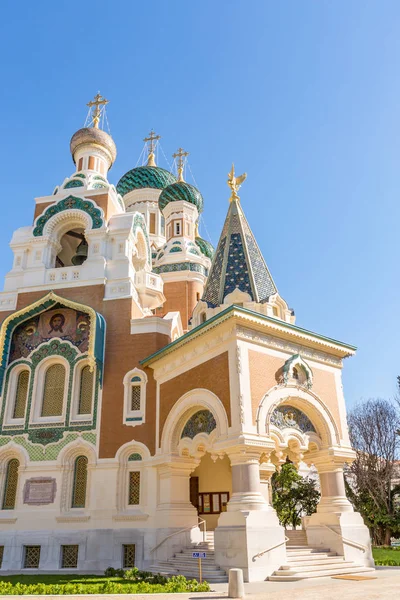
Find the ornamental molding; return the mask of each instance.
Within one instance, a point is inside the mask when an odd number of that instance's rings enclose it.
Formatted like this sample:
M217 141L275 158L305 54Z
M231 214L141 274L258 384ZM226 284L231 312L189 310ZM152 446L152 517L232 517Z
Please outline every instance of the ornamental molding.
M190 348L186 348L181 352L177 353L172 361L167 357L160 366L155 368L155 376L159 383L163 383L167 380L178 375L180 371L185 372L196 366L221 354L229 349L228 344L235 332L235 328L232 327L222 332L216 336L214 332L201 343L197 343Z
M104 226L104 212L91 200L70 195L65 198L47 207L41 215L37 217L33 231L33 237L43 236L45 229L47 234L51 233L55 227L48 223L57 215L66 212L66 215L69 219L75 212L75 219L77 215L82 220L82 213L87 213L87 219L91 218L91 226L85 228L93 229L97 229Z
M64 523L83 522L87 522L89 521L91 517L89 516L68 515L67 515L63 515L65 516L58 516L56 517L56 521L60 523Z
M148 519L149 517L150 516L146 513L142 513L140 514L121 514L115 515L111 518L115 521L144 521Z
M237 335L239 339L293 354L294 355L301 354L301 357L310 359L340 368L342 367L342 359L333 356L325 352L308 348L302 345L297 344L266 334L261 333L257 331L251 330L245 327L239 326L237 328Z

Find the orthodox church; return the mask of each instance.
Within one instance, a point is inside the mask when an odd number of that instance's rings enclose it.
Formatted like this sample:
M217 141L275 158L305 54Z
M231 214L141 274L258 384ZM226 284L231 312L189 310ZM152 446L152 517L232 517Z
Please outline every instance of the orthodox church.
M109 566L197 576L197 561L192 559L192 549L206 551L202 574L210 581L224 581L230 567L243 568L245 580L296 579L320 574L368 570L373 564L368 530L345 496L343 466L355 458L349 440L341 375L344 358L354 355L355 347L296 326L294 313L278 291L242 209L238 191L246 176L228 175L230 195L226 218L216 250L199 235L199 218L204 208L201 191L184 180L185 150L176 152L177 173L156 166L155 150L159 137L152 132L146 139L147 164L130 169L114 186L107 175L118 155L113 138L100 127L106 101L98 94L90 104L90 122L71 137L70 148L75 171L48 195L36 197L32 224L17 229L12 236L13 263L0 294L0 574L15 572L102 572ZM296 464L312 465L318 471L321 497L316 513L303 519L303 529L296 533L283 530L270 501L270 478L288 458Z

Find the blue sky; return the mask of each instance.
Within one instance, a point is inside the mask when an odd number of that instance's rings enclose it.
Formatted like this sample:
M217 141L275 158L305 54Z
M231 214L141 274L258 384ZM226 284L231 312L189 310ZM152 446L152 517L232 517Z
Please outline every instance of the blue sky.
M298 325L359 346L357 356L345 362L344 387L348 406L368 396L393 397L400 368L398 356L400 289L399 281L400 165L400 2L387 0L318 0L252 1L170 0L97 2L85 5L80 2L13 2L6 0L2 3L0 50L2 144L0 150L3 189L2 198L0 280L11 267L11 252L7 246L14 228L31 224L35 196L47 195L74 170L69 151L69 138L85 122L86 104L98 90L109 99L108 117L119 155L109 177L114 182L137 163L143 144L142 139L152 127L162 135L161 145L168 158L181 145L190 152L189 164L205 200L204 222L213 243L217 243L228 206L227 174L233 160L239 173L247 170L248 178L240 191L243 207L281 294L296 311Z

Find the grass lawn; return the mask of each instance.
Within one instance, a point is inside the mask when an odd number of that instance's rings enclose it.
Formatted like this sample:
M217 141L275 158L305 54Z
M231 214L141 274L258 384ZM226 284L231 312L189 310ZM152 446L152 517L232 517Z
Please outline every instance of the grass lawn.
M373 556L377 565L390 565L392 561L394 566L400 566L400 547L396 548L384 547L373 547Z

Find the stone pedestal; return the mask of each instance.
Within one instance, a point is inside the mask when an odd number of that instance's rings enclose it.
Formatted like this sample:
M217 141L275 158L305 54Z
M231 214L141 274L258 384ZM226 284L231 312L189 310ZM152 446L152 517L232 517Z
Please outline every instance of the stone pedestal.
M364 523L360 514L354 512L353 508L346 496L343 469L343 460L336 456L331 456L328 461L325 457L321 456L319 464L315 462L319 472L321 491L321 498L317 508L317 512L308 519L307 528L307 537L309 545L329 548L344 556L345 560L352 561L368 566L374 566L369 530Z
M217 564L227 571L231 568L242 568L245 581L263 581L275 570L285 563L286 553L284 529L280 526L276 513L261 492L259 454L251 455L247 454L230 455L232 467L232 496L228 504L227 512L220 515L215 533L215 559Z

